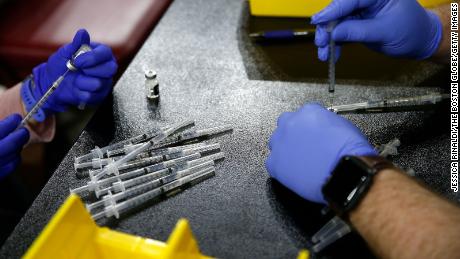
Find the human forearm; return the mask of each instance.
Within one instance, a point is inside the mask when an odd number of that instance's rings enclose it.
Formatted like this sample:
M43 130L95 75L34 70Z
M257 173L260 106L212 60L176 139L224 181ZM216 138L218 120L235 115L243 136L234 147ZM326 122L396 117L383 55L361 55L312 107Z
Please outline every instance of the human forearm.
M434 54L431 59L438 62L445 63L449 63L450 47L451 36L450 23L450 4L444 4L431 10L440 18L442 25L442 36L441 41L437 50Z
M369 191L357 208L350 213L350 220L352 224L367 242L370 247L379 257L386 258L456 258L460 250L460 208L429 191L420 184L402 173L391 169L387 169L381 172L374 178L374 182Z

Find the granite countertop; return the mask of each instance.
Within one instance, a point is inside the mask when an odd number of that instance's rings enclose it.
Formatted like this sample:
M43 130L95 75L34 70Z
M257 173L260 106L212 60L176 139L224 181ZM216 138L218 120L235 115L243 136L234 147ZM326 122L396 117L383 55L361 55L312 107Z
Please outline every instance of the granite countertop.
M111 142L119 141L154 128L189 119L196 119L197 129L228 124L233 126L234 133L217 139L226 155L225 160L217 165L216 176L190 188L174 196L132 212L118 220L105 223L113 229L135 235L166 241L179 218L188 218L203 254L223 258L295 258L299 250L310 246L308 239L327 219L320 215L321 206L304 201L269 178L264 166L264 161L268 154L267 142L281 113L294 110L310 101L325 101L328 97L324 81L290 81L269 67L263 70L264 54L249 46L244 33L247 5L246 1L214 0L175 0L115 87L113 97L96 114L3 246L0 251L0 258L18 257L24 253L68 195L70 189L81 185L85 182L76 178L73 169L74 157L84 154L96 145L103 146ZM449 133L448 107L441 107L434 111L362 115L347 115L369 138L373 144L385 143L396 137L401 139L400 155L393 160L402 167L415 169L416 176L450 199L456 200L460 198L450 191ZM385 98L422 94L440 90L432 87L392 86L391 82L374 85L344 83L339 81L336 92L336 103L358 102L371 98ZM362 240L356 235L350 235L323 253L324 258L355 257L369 255ZM157 71L160 84L161 101L158 107L149 107L144 94L144 71L148 67ZM428 64L424 72L438 69Z

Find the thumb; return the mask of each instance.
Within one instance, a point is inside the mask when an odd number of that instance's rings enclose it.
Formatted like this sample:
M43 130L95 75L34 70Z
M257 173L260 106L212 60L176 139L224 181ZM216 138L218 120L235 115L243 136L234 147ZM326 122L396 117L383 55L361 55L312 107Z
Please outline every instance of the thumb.
M380 22L376 20L347 20L338 24L335 28L332 33L332 37L334 41L341 42L363 42L368 43L377 42L381 42L385 36L382 32Z
M22 117L18 114L14 114L9 116L3 120L0 121L0 139L2 139L4 138L12 132L14 131L21 121Z
M81 29L76 32L72 42L64 46L63 49L62 53L65 58L70 59L74 54L81 46L81 45L85 44L89 45L90 43L90 36L88 32L84 29Z

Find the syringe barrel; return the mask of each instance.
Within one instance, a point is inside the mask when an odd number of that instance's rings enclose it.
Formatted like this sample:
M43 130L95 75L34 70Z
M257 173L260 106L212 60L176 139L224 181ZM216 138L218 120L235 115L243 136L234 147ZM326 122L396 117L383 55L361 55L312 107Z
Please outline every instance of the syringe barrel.
M198 159L192 160L187 162L188 166L194 166L210 161L215 161L226 158L225 157L225 154L222 152L221 152L207 156L202 157Z
M214 144L212 144L204 146L193 148L191 149L195 152L201 153L208 152L216 150L220 150L220 144L218 143Z
M133 208L147 201L155 198L162 194L169 192L169 191L188 183L193 181L198 180L204 179L214 174L214 167L209 169L205 169L199 172L192 174L180 179L176 180L161 187L154 189L115 205L116 209L119 213L123 211L128 209Z
M120 170L126 170L143 167L157 163L163 161L163 157L159 156L154 156L156 157L144 158L139 160L135 160L131 162L120 166L119 169Z
M119 175L106 178L99 180L101 186L107 185L117 181L120 179L126 179L136 177L145 174L161 170L165 168L175 167L179 165L188 161L200 158L200 153L195 153L190 155L173 159L174 160L169 160L138 169L119 173Z
M132 151L122 158L114 163L114 166L119 167L120 165L125 163L133 159L139 154L143 152L149 148L150 147L163 140L171 134L172 134L184 128L190 127L194 125L194 121L185 121L187 122L180 123L173 126L163 131L158 132L158 134L153 138L147 142L146 142ZM101 174L108 172L106 171L102 173Z
M335 233L329 235L320 241L320 242L313 246L312 250L316 253L320 252L320 251L342 237L351 232L351 227L347 224L345 223L341 228L335 231Z
M204 136L209 136L222 134L227 133L229 133L234 130L233 129L232 126L228 125L223 125L225 126L219 126L202 130L199 130L197 131L199 135Z
M133 178L123 182L124 188L128 188L134 186L147 182L158 179L167 175L173 173L173 169L169 168L166 168L159 171L153 172L148 174ZM123 190L117 186L119 186L118 182L114 182L113 185L115 192L119 192Z
M317 242L322 240L331 234L340 229L344 227L343 226L347 224L347 223L342 220L337 216L334 217L316 233L312 238L312 242Z

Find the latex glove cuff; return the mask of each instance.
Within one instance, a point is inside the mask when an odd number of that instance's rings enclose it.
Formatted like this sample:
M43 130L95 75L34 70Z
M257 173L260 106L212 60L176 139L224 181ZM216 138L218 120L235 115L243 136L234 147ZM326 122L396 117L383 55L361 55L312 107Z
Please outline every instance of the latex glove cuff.
M26 112L29 112L39 100L39 99L35 98L34 94L33 93L33 89L35 88L35 84L32 75L31 75L25 79L22 83L21 90L20 89L21 98L24 104ZM43 109L39 108L33 116L34 119L38 122L42 122L46 119L46 115Z

